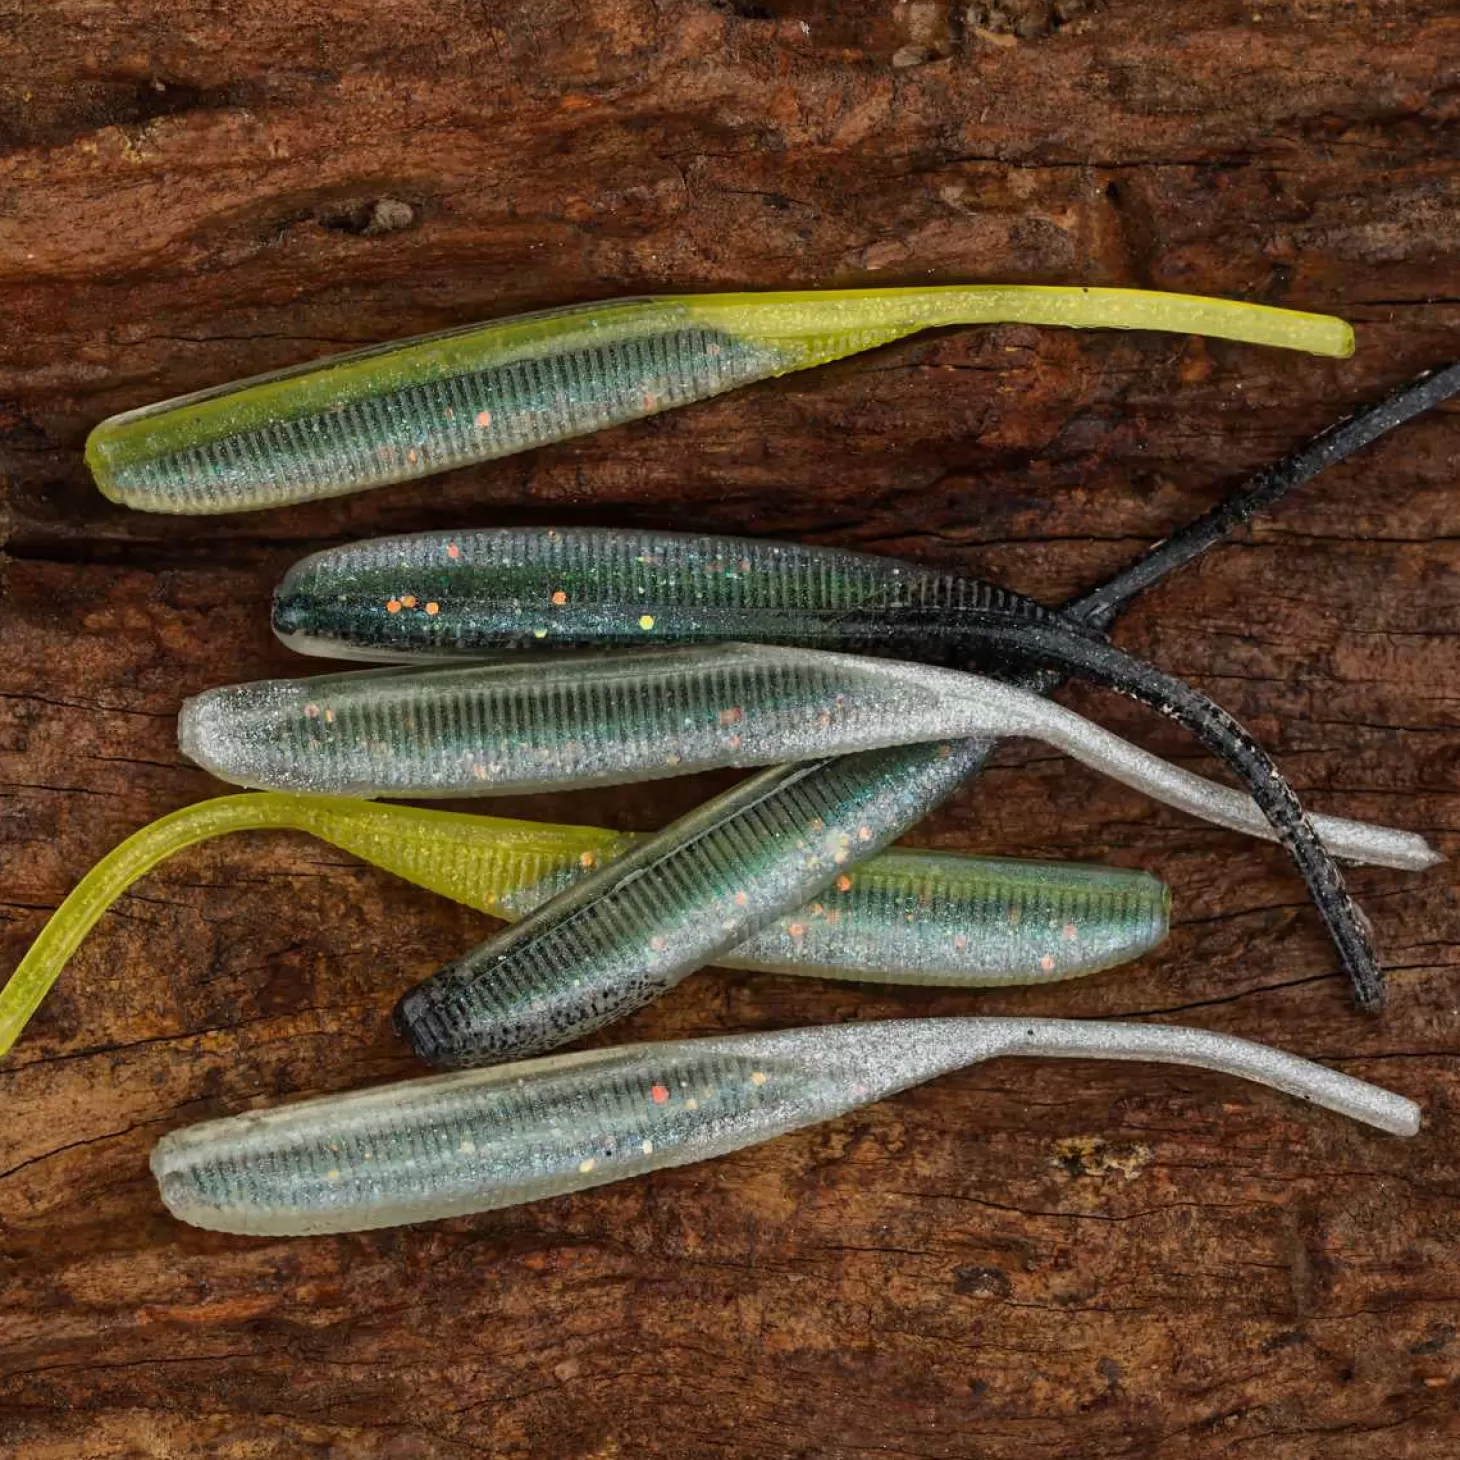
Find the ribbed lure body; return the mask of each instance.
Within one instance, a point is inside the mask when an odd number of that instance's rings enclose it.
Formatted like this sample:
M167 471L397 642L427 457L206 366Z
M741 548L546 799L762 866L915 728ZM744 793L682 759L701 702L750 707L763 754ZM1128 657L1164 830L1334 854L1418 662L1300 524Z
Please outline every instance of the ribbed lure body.
M974 578L876 555L779 541L638 529L494 528L406 535L352 543L312 555L289 569L274 595L274 629L290 647L305 653L385 662L551 648L618 648L656 642L792 644L870 653L905 650L907 636L897 634L897 614L911 609L947 615L952 635L963 613L997 611L1014 619L1043 620L1053 616L1038 603ZM852 639L845 624L854 615L864 632Z
M1163 941L1168 930L1169 890L1149 873L1094 864L1025 861L893 848L883 851L843 877L814 902L764 927L720 960L726 966L807 976L955 987L1051 982L1095 972L1140 956ZM519 920L588 874L652 840L650 835L322 797L270 796L294 825L412 882L510 921Z
M998 718L982 712L982 697L1008 698L998 683L915 666L749 644L715 649L669 648L435 668L342 674L221 687L185 702L179 719L179 744L189 757L224 780L258 788L352 796L465 796L630 782L719 767L762 765L897 743L1009 728L1001 704ZM967 692L949 705L946 691L983 685L988 695Z
M1054 981L1094 972L1142 955L1165 939L1170 897L1163 883L1145 873L1094 865L1026 862L894 849L864 863L812 903L762 928L721 961L732 966L814 976L961 987ZM247 830L303 830L436 893L514 921L592 871L649 840L649 836L334 798L259 793L221 798L176 811L134 834L95 866L64 901L0 992L0 1055L8 1050L90 928L137 879L178 850L216 836Z
M482 945L412 989L396 1006L396 1027L422 1057L432 1063L476 1064L549 1050L592 1031L651 1001L706 963L716 961L774 919L801 906L808 888L827 887L851 868L855 848L870 854L916 817L929 777L918 775L919 747L795 766L777 766L734 787L605 867L597 869L500 936Z
M550 1050L602 1027L655 999L705 963L718 962L771 919L783 918L778 936L796 943L826 935L826 921L805 911L834 906L816 889L857 886L856 862L892 841L983 763L987 743L965 740L835 757L803 765L775 766L733 788L592 873L502 935L484 942L411 990L396 1006L396 1027L425 1061L444 1064L479 1064ZM1317 818L1319 831L1339 839L1365 830L1338 819Z
M1048 742L1102 771L1207 820L1269 838L1274 829L1241 794L1162 761L1027 689L959 671L810 650L751 645L670 648L331 675L221 687L186 702L180 715L179 744L192 759L222 778L247 786L339 796L466 796L626 782L716 768L783 763L940 738L1022 734ZM1427 866L1434 858L1423 838L1333 818L1316 818L1335 855Z
M214 388L113 417L97 426L87 442L87 460L104 495L143 510L183 513L228 512L339 495L513 453L714 396L749 382L820 364L934 325L1018 320L1055 325L1142 328L1201 333L1335 355L1352 352L1352 331L1337 319L1227 301L1127 290L973 286L663 297L615 301L546 311L381 345Z
M727 966L819 977L955 987L1051 982L1091 973L1140 956L1164 940L1168 928L1169 890L1145 872L1092 864L1039 862L889 848L860 866L812 903L761 929L720 961ZM515 922L588 874L652 840L648 835L319 797L285 797L295 825L388 870L457 901Z
M1060 1055L1182 1063L1236 1074L1292 1093L1396 1134L1414 1134L1420 1117L1412 1102L1342 1074L1248 1041L1183 1028L1055 1020L937 1019L835 1026L604 1049L330 1096L177 1130L160 1140L151 1159L164 1204L181 1220L214 1230L261 1235L302 1235L361 1230L472 1213L545 1198L724 1154L829 1119L949 1071L1003 1054Z

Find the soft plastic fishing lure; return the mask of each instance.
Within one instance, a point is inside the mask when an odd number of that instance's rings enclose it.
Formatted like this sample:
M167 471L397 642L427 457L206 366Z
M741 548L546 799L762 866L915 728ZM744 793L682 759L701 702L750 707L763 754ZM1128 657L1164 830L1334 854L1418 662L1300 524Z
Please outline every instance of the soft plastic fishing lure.
M628 656L627 662L585 660L337 677L327 693L269 684L257 691L257 714L247 686L184 716L182 747L210 768L259 783L259 769L282 750L284 766L309 768L312 745L325 774L332 770L330 733L348 718L336 688L343 677L376 693L411 689L410 714L360 710L339 733L348 753L380 780L424 756L491 783L529 789L565 768L586 780L628 778L710 764L789 760L893 742L932 740L941 732L964 736L1030 735L1164 799L1172 780L1147 754L1024 689L951 671L806 650L719 646ZM706 828L696 815L666 831L651 886L634 889L634 912L606 917L589 907L627 873L606 868L574 891L582 914L562 924L556 907L460 959L409 996L400 1015L419 1051L454 1061L536 1052L590 1031L664 991L688 972L673 933L683 914L666 871L674 841L699 841ZM1368 934L1327 851L1270 759L1225 712L1174 680L1055 624L1038 626L1042 645L1054 645L1061 662L1114 682L1193 728L1242 776L1253 799L1302 872L1361 1000L1375 1005L1382 989ZM731 862L704 874L720 895L708 911L728 935L758 912ZM463 681L513 687L489 715L429 697L430 685ZM1247 808L1229 790L1188 782L1187 807L1223 805L1223 817ZM846 848L836 840L876 836L876 822L804 836L826 856ZM644 943L651 953L639 979L624 979L625 962L645 958ZM1111 659L1125 666L1119 681L1097 673ZM583 967L589 944L605 957L601 968ZM298 726L326 726L314 742L298 735ZM283 695L289 711L279 731L277 709Z
M246 786L343 796L465 796L623 783L716 768L773 764L948 737L1022 735L1041 740L1136 789L1208 821L1272 840L1277 834L1249 799L1147 753L1058 704L1003 681L937 668L812 650L735 644L550 658L440 669L396 670L258 682L214 689L183 703L179 743L189 757L219 777ZM1313 818L1332 854L1346 859L1417 870L1435 864L1435 854L1421 836L1337 818Z
M1411 1136L1420 1128L1420 1109L1402 1096L1259 1043L1183 1027L1086 1021L946 1018L853 1024L602 1049L318 1098L184 1128L162 1137L150 1158L163 1202L174 1216L195 1226L232 1233L277 1236L357 1231L474 1213L550 1197L722 1155L827 1120L957 1069L1000 1056L1069 1057L1171 1063L1219 1072L1265 1085L1396 1135Z
M873 857L808 905L760 929L720 961L729 966L805 975L892 983L972 987L1056 981L1095 972L1139 956L1165 940L1170 894L1162 882L1143 872L1087 864L1046 863L902 850ZM0 992L0 1056L7 1052L87 932L134 882L174 852L219 835L248 830L302 830L443 896L512 921L537 907L592 869L651 839L648 835L395 806L338 798L259 793L216 798L162 817L121 843L86 875L57 910Z
M656 930L652 936L661 946L637 951L609 948L623 985L631 992L665 985L718 956L735 939L713 915L729 879L761 923L807 901L861 859L891 842L980 770L993 745L978 738L947 745L915 746L768 770L699 809L689 837L674 828L639 853L676 889L682 915L675 918L671 936ZM1107 627L1132 597L1216 544L1253 515L1333 464L1460 389L1460 365L1422 375L1375 405L1336 424L1152 549L1125 570L1068 605L1064 615L1078 623ZM462 1040L434 1019L431 992L407 996L396 1012L399 1031L428 1059L456 1060L474 1057L463 1050L473 1036L469 1016ZM606 923L642 915L639 899L643 883L603 888L599 898ZM552 913L577 925L600 910L565 901L542 914L544 943L552 944ZM844 832L832 854L807 855L812 831ZM1047 672L1030 679L1042 692L1054 687L1058 677Z
M1353 351L1352 329L1339 319L1225 300L1133 290L991 285L674 296L606 302L546 311L376 346L192 394L111 418L97 426L87 442L86 458L104 495L142 510L181 513L227 512L340 495L517 452L711 397L747 383L824 363L933 326L1014 322L1074 327L1144 329L1200 334L1342 357Z

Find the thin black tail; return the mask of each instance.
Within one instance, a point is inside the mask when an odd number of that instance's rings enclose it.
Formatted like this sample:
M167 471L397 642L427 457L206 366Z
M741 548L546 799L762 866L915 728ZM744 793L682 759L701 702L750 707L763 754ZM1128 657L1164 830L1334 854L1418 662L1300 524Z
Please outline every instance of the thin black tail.
M1143 554L1137 561L1100 586L1066 604L1061 613L1087 627L1106 628L1134 596L1227 537L1259 511L1271 506L1301 485L1398 426L1435 407L1460 392L1460 361L1424 372L1374 404L1336 422L1282 461L1266 468L1213 508Z

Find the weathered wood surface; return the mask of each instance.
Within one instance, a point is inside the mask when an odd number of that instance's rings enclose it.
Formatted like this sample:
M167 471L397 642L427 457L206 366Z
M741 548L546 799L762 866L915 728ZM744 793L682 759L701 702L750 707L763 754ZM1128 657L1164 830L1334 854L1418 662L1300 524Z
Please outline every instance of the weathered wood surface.
M82 870L130 829L218 789L174 749L178 698L214 683L301 668L266 632L268 586L303 549L383 530L498 521L637 522L797 535L955 563L1054 598L1094 579L1343 409L1460 350L1460 16L1442 0L1004 0L972 5L771 0L764 4L298 0L289 6L0 0L0 461L6 537L0 671L0 954L7 969ZM1017 745L918 835L934 846L1109 859L1159 870L1176 889L1171 943L1141 965L1053 991L958 997L707 972L613 1036L650 1037L904 1013L1006 1011L1180 1019L1276 1042L1408 1092L1427 1107L1426 1131L1407 1145L1217 1077L1132 1067L998 1063L739 1157L502 1214L359 1238L274 1243L198 1234L166 1217L144 1165L159 1133L196 1118L412 1071L385 1020L394 995L488 926L299 837L250 836L190 852L140 887L88 942L0 1076L0 1450L49 1457L892 1456L994 1460L1443 1457L1460 1448L1460 1030L1453 875L1354 874L1393 974L1390 1013L1372 1022L1351 1012L1317 923L1280 851L1202 828L1065 762ZM946 334L557 449L335 504L210 522L127 515L93 493L79 456L87 426L114 410L350 345L541 305L652 290L921 281L933 277L1173 286L1339 310L1359 323L1360 353L1342 364L1172 339L986 330ZM1421 829L1460 850L1460 426L1452 409L1371 451L1139 605L1119 639L1205 687L1258 730L1314 805ZM514 802L522 812L651 828L697 801L711 782ZM1179 732L1106 695L1068 698L1161 752L1207 766Z

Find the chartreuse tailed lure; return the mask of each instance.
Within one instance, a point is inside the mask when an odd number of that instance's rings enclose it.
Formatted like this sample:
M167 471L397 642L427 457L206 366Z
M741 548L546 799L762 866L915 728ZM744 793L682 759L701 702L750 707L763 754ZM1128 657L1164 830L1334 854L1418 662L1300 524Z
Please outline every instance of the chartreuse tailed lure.
M843 877L812 903L760 929L720 962L731 966L855 980L968 987L1056 981L1102 970L1145 953L1165 939L1170 897L1163 883L1143 872L1080 864L1040 863L904 850L884 852ZM648 836L332 798L258 793L218 798L169 814L125 840L87 874L57 910L0 993L0 1054L7 1052L89 929L132 884L166 857L195 843L234 831L302 830L435 892L511 921L538 906L593 868L648 840Z
M104 495L142 510L178 513L228 512L341 495L517 452L705 399L754 381L818 365L935 326L1014 322L1071 327L1145 329L1200 334L1341 357L1353 351L1352 330L1339 319L1225 300L1134 290L983 285L661 297L604 302L525 315L372 347L202 391L114 417L96 426L87 443L86 458Z
M954 1070L1002 1056L1069 1057L1168 1063L1215 1071L1262 1084L1401 1137L1417 1133L1421 1113L1411 1100L1323 1066L1237 1037L1175 1026L1047 1019L943 1018L833 1025L776 1032L606 1048L333 1095L182 1128L161 1138L150 1157L163 1202L175 1217L202 1228L251 1235L286 1236L356 1231L457 1216L551 1197L726 1154L835 1117Z

